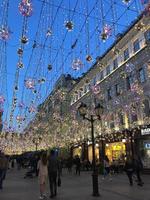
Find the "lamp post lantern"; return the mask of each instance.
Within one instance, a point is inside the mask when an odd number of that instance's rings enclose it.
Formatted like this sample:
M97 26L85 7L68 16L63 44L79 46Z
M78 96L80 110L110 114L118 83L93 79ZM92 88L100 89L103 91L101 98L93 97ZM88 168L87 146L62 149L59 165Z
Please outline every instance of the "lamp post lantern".
M90 117L85 116L87 115L87 105L83 103L81 103L81 104L78 108L79 113L82 118L83 116L83 119L88 120L91 124L91 132L92 144L92 148L93 164L93 171L92 175L93 189L93 196L99 196L98 178L98 172L96 168L96 161L95 150L95 146L94 129L94 123L97 119L100 120L101 120L101 115L103 111L103 107L99 104L96 106L94 110L95 110L95 115L93 114L90 115Z

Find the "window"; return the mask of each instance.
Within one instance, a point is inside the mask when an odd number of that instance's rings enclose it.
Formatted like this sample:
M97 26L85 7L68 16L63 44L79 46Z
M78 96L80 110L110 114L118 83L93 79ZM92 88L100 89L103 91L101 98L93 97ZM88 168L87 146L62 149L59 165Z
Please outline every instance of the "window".
M126 61L129 57L129 49L127 48L124 52L124 61Z
M113 69L116 69L118 66L118 59L116 58L113 62Z
M108 100L111 100L112 98L112 91L110 87L107 91Z
M124 125L124 117L122 113L120 113L118 114L120 125Z
M148 100L146 100L148 99L144 100L143 104L144 102L144 112L146 117L149 117L150 115L150 105Z
M106 69L106 75L109 75L110 73L110 66L107 66Z
M102 70L100 76L100 80L102 80L104 78L104 74Z
M119 84L116 84L115 87L115 94L116 96L120 95L120 88Z
M150 41L150 31L149 29L146 33L146 40L149 41Z
M140 68L142 69L139 69L139 75L140 83L144 83L146 81L144 68Z
M127 90L131 89L131 86L133 82L133 78L130 74L130 76L128 76L126 80L127 86Z
M137 52L140 48L140 46L139 39L135 40L135 42L133 44L134 52Z

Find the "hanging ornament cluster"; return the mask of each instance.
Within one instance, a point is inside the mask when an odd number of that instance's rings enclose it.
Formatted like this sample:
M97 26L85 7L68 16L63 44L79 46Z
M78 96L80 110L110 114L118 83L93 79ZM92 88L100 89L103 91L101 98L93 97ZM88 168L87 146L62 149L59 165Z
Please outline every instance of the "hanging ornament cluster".
M68 31L72 31L74 27L74 25L72 21L65 21L65 27Z
M26 17L30 17L32 15L33 9L32 2L31 4L30 0L22 0L19 4L19 10L22 15Z
M72 65L72 69L75 70L80 70L83 66L83 64L81 60L79 59L75 59L74 61L73 59Z
M35 80L30 78L26 80L25 81L25 85L27 89L34 89L35 85Z
M101 34L101 38L104 42L111 36L112 30L111 26L110 26L106 24L103 28L103 30Z
M2 95L0 95L0 104L4 104L5 100L4 96Z
M10 37L11 32L8 27L1 26L0 29L0 40L2 40L7 41Z

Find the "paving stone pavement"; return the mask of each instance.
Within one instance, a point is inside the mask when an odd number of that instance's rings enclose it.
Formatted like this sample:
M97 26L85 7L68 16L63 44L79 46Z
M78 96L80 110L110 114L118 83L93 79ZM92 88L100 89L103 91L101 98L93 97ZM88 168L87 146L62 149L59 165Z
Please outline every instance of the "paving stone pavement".
M81 176L77 176L73 174L69 175L68 173L64 172L62 179L62 186L58 190L58 196L54 199L59 200L92 200L96 199L105 200L150 200L150 175L143 175L143 179L145 183L143 187L137 186L136 181L133 186L129 186L127 177L125 175L116 175L112 177L112 182L108 179L102 180L102 176L99 176L99 185L100 197L94 197L90 194L92 194L92 181L91 172L81 172ZM6 180L4 184L4 189L0 193L0 200L38 200L39 195L39 191L38 182L37 178L29 179L23 179L25 171L19 171L13 170L8 172ZM47 190L48 192L48 187Z

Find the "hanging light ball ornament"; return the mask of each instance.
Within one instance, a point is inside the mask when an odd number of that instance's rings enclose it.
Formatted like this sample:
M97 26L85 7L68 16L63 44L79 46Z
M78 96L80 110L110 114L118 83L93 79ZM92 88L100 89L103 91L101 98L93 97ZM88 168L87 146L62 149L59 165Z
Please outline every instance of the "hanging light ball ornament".
M33 7L31 2L29 1L31 0L22 0L19 5L19 10L22 15L26 17L30 17L32 15Z
M101 34L101 39L105 42L109 37L110 35L111 37L112 30L110 26L106 24L103 28L103 30Z
M7 41L10 37L11 32L8 27L1 26L0 29L0 40L2 40Z
M35 85L35 80L28 78L30 79L25 80L25 85L27 89L34 89Z
M83 64L81 60L79 59L75 59L74 61L73 59L72 65L72 69L76 70L80 70L82 68Z
M17 63L18 68L21 69L24 67L23 63L21 61Z
M23 49L19 48L17 51L17 52L19 56L23 55Z
M52 69L52 65L50 64L49 63L47 68L50 72Z
M129 4L131 0L123 0L122 2L125 4Z
M92 60L92 56L91 55L87 55L86 58L86 59L87 62L91 62Z
M4 96L0 95L0 104L4 104L5 100Z
M72 31L74 27L74 25L72 21L65 21L65 26L68 31Z
M48 37L52 35L52 31L49 29L48 28L46 35Z
M24 44L28 43L28 38L26 36L22 36L21 41L22 44Z

